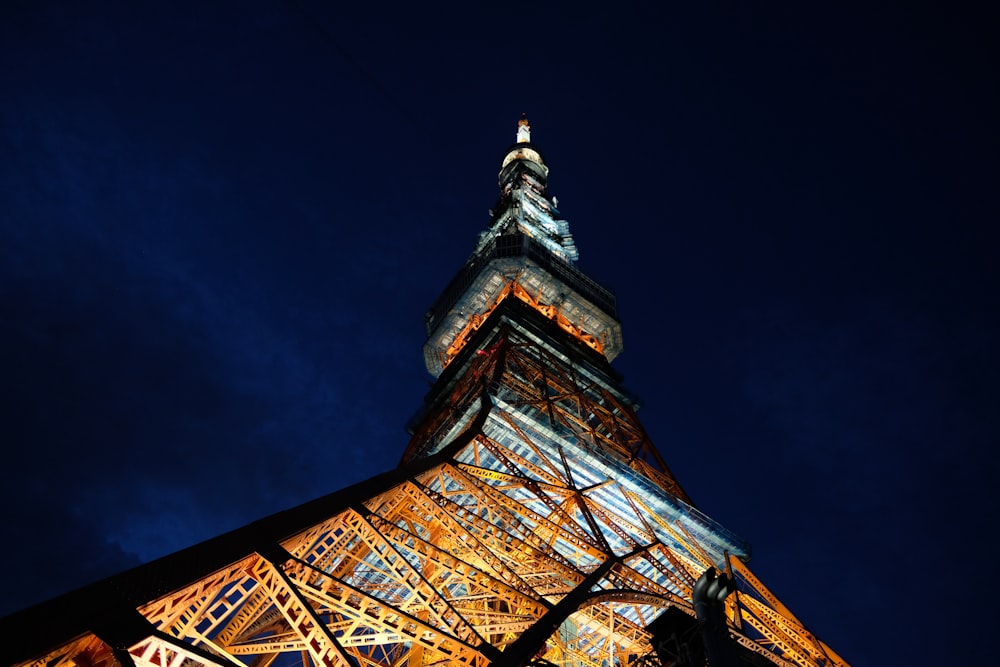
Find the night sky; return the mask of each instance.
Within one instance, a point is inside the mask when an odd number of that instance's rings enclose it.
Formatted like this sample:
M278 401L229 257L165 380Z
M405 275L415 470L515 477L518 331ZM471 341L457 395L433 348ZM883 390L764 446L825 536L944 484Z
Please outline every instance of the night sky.
M494 3L483 9L437 3L5 1L0 9L0 437L3 446L1 615L217 535L396 466L408 439L403 426L419 407L432 379L422 365L423 314L471 252L497 198L496 174L523 111L551 169L549 183L580 250L579 268L617 293L626 349L614 364L643 405L639 416L679 480L701 509L753 545L752 569L802 621L854 665L992 663L996 592L991 534L996 530L1000 295L994 227L1000 222L997 59L990 19L955 4L727 3Z

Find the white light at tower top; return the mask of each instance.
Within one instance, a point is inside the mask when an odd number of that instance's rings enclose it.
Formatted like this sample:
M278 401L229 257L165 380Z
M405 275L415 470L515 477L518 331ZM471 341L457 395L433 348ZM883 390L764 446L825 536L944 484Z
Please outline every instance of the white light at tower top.
M525 114L522 114L522 117L518 123L517 138L517 143L530 143L530 126Z

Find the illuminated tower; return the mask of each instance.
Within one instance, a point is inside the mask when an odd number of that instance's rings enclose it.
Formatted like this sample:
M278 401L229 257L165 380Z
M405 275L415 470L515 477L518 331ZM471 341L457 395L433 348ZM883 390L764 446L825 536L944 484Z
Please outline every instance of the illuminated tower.
M190 667L197 665L516 666L531 664L595 667L619 665L846 665L842 659L808 631L749 571L747 544L695 508L645 433L610 361L623 349L614 296L575 267L577 252L566 221L547 192L548 168L523 117L499 172L500 197L472 255L426 314L425 365L437 379L409 430L412 436L398 467L379 476L0 620L2 665L144 665Z

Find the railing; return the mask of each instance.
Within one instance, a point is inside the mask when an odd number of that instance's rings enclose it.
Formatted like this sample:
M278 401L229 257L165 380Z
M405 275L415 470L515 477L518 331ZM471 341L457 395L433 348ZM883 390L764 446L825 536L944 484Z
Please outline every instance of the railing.
M525 234L518 232L497 237L472 256L445 289L425 315L426 332L430 335L441 319L458 301L486 266L494 259L523 256L533 260L562 282L608 314L617 319L617 305L615 295L571 264L555 256L541 244Z

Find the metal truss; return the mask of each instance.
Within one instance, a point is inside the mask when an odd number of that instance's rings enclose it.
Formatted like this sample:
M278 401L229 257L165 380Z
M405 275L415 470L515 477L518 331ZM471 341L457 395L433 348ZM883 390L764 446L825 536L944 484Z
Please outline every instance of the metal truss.
M432 412L418 430L392 483L376 483L344 501L324 518L301 525L282 525L281 539L262 539L238 559L134 606L136 619L127 633L94 627L20 664L40 667L133 665L155 667L311 666L410 667L429 665L545 665L592 667L659 664L649 624L670 608L694 620L691 589L706 567L724 568L738 581L738 593L726 601L732 638L747 650L776 665L830 666L847 664L807 630L747 568L739 541L695 509L653 446L631 408L600 364L581 363L507 326L485 348L466 355L468 364L441 396L448 408Z

